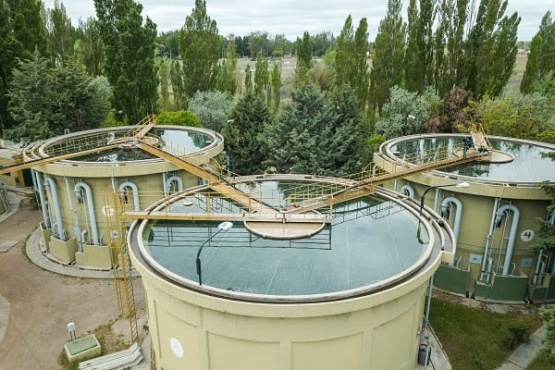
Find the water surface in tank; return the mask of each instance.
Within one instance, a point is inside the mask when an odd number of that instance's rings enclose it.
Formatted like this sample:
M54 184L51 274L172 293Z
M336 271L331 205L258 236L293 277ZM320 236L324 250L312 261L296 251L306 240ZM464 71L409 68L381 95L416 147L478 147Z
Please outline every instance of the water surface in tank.
M555 150L537 143L524 142L507 139L489 139L494 150L504 152L514 156L514 160L507 163L474 162L450 167L442 171L454 174L499 181L526 182L555 181ZM391 147L392 152L402 157L406 155L412 156L418 153L424 153L436 148L449 148L462 147L462 137L427 137L400 143Z
M204 133L182 129L153 128L149 134L158 137L163 150L174 153L186 154L196 152L211 144L213 139L211 136ZM134 161L152 159L156 157L138 148L130 147L122 147L74 158L75 161L94 162L109 162ZM114 134L107 132L103 139L105 142L100 145L106 145L112 140L117 137L121 137L123 132Z
M297 295L307 295L338 292L369 286L413 270L416 263L426 252L427 244L417 240L417 218L399 204L373 196L368 196L357 200L335 206L331 212L333 221L315 235L303 238L286 240L266 239L249 232L242 222L235 222L231 230L217 233L219 222L161 220L148 223L142 238L145 248L158 265L164 269L194 282L198 281L195 260L200 246L204 244L201 255L201 270L203 285L246 293L278 296ZM217 200L199 194L177 200L170 206L173 212L206 212L208 206L213 213L241 213L243 207L222 199ZM275 181L249 186L265 197L282 198L274 205L279 205L293 193ZM424 231L421 238L428 239Z

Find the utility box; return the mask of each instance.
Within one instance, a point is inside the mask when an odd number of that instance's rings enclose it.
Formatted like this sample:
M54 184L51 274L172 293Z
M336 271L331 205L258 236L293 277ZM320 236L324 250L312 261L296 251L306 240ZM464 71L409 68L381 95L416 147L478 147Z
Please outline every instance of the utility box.
M101 355L101 347L99 342L93 333L70 341L64 344L64 349L69 362L70 363L92 358Z

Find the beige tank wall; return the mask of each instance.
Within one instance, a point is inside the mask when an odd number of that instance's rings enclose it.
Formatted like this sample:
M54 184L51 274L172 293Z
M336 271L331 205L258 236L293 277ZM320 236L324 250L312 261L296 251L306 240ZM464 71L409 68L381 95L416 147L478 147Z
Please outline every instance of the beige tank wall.
M335 302L285 305L240 302L207 296L181 288L161 278L139 262L132 256L133 263L142 276L148 303L149 327L156 369L231 370L258 370L263 369L296 370L415 369L429 276L438 268L439 258L431 265L411 279L387 290L372 295Z
M470 289L479 277L482 265L474 258L483 256L493 214L496 197L500 198L499 207L507 204L511 204L517 207L520 213L512 260L516 265L515 273L524 274L532 278L534 267L535 255L530 249L535 243L539 228L538 219L544 219L546 215L546 208L549 204L548 197L542 189L538 187L510 186L483 184L471 182L470 188L462 189L454 187L448 187L429 190L425 198L425 204L440 213L442 200L448 197L453 196L461 201L463 205L460 231L457 242L457 256L462 258L459 267L463 269L470 268ZM506 215L500 228L494 228L491 241L490 254L494 260L495 267L503 268L513 213L509 212L509 222L505 225ZM399 180L395 183L385 184L389 188L399 190L405 184L409 184L415 191L415 200L420 201L423 193L427 187L443 184L455 184L464 180L448 179L443 179L425 174L412 177L408 180ZM521 234L526 230L532 230L535 236L533 240L521 240ZM449 226L454 227L455 211L453 209L448 220ZM436 203L436 190L438 194L438 198Z
M93 244L93 237L91 229L91 218L89 214L88 202L85 200L80 204L74 190L76 184L83 182L91 188L98 235L101 246L108 246L110 242L110 232L107 218L103 210L107 204L113 204L114 198L112 187L112 179L108 177L97 177L90 168L81 168L80 177L47 174L56 182L58 201L60 207L62 224L67 233L67 238L80 240L76 227L80 232L87 230L87 244ZM162 173L149 172L149 165L142 165L148 174L130 177L115 177L115 187L126 181L132 181L139 189L140 208L143 209L162 198L164 193ZM88 246L79 255L78 262L80 266L99 268L106 268L106 264L110 262L110 255L105 253L97 253ZM168 177L174 175L182 179L184 189L198 185L198 177L181 170L176 170L167 174ZM54 215L54 200L50 191L45 191L46 195ZM127 207L133 211L133 196L129 195ZM114 175L120 175L116 170ZM74 176L79 172L72 172Z

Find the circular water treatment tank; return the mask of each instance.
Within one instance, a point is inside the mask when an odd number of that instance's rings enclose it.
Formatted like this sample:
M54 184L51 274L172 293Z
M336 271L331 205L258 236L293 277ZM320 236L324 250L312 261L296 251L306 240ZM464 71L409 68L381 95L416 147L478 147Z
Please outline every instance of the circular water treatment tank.
M200 192L180 194L152 209L180 213L211 213L215 221L185 221L167 220L145 221L141 223L139 244L142 257L158 272L182 285L219 295L257 301L320 301L338 299L378 291L410 276L428 261L433 245L421 241L430 239L425 228L418 224L418 217L394 199L377 196L368 196L336 205L331 209L319 209L314 214L329 217L329 222L299 223L262 222L260 227L257 221L243 221L238 216L230 230L224 232L217 227L224 218L218 220L218 214L244 214L244 207L227 199L207 196ZM288 205L302 184L273 181L242 183L238 186L265 204L279 209ZM196 257L202 245L200 269L195 265ZM256 232L274 225L273 233ZM422 227L422 239L417 238L417 228Z
M555 149L553 145L537 142L501 137L488 137L494 153L499 153L498 157L507 159L492 162L488 161L476 161L449 167L441 171L456 176L473 178L480 181L528 183L536 183L544 181L555 181ZM388 144L386 148L388 155L392 158L420 158L424 159L428 153L432 153L439 148L449 148L454 153L463 146L463 139L469 135L446 135L439 134L435 135L410 136L392 140ZM412 164L419 164L415 160Z
M71 158L71 161L82 162L107 163L123 162L158 159L159 158L138 148L130 141L121 140L129 137L131 127L102 129L75 133L54 138L47 141L40 147L40 153L44 156L62 154L88 150L92 148L101 147L121 141L121 145L111 149L94 152ZM166 152L181 155L186 155L205 150L216 143L218 139L213 132L197 128L181 126L157 126L150 130L147 138L142 139Z

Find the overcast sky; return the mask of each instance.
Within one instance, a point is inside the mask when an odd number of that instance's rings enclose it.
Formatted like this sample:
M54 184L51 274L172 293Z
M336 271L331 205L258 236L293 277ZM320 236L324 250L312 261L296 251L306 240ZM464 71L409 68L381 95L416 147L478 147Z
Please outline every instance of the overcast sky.
M307 30L311 35L324 31L330 31L338 36L347 16L352 14L355 30L361 17L366 17L369 25L370 40L374 40L377 33L380 20L384 17L387 11L387 0L374 1L352 0L320 0L316 1L298 0L207 0L207 11L209 16L216 21L221 35L233 34L242 36L254 31L266 31L272 35L285 34L288 39L293 41ZM143 16L149 16L157 25L158 31L177 30L183 26L186 16L190 14L195 2L194 0L138 0L143 6ZM507 13L518 12L522 19L519 28L519 40L528 41L537 33L541 18L549 10L555 15L555 0L510 0ZM68 15L75 25L80 18L85 19L95 15L94 0L59 0L65 7ZM55 0L43 0L47 8L53 8Z

